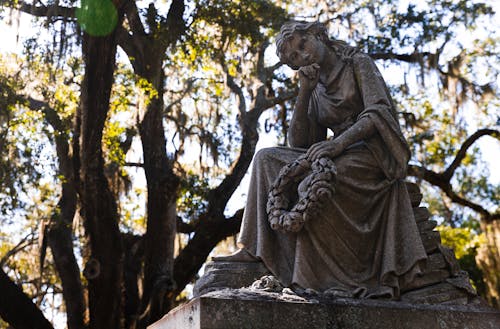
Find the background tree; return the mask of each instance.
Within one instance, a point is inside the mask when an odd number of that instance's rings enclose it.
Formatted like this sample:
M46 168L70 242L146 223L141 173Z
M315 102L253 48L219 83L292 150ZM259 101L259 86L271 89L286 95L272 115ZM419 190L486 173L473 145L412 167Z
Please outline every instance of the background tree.
M230 1L208 0L141 3L129 0L102 3L86 0L88 11L76 10L74 1L16 2L1 1L2 5L30 15L41 33L26 40L25 65L1 66L2 95L0 145L3 156L1 162L2 224L16 234L2 235L2 267L42 309L55 309L62 304L47 304L48 296L64 299L68 328L146 327L184 299L183 289L192 282L215 245L239 230L242 211L228 205L249 167L262 129L279 144L286 144L286 121L298 83L273 55L273 37L284 20L295 17L326 22L333 37L341 38L369 53L380 65L401 109L401 121L414 152L409 174L424 186L426 203L444 225L469 229L472 235L484 232L488 242L469 249L478 253L492 303L498 296L498 267L500 255L492 253L498 245L498 185L493 184L476 141L483 136L498 138L498 36L489 30L493 12L489 6L471 1L426 1L404 6L398 1L318 1L314 9L305 1ZM115 64L117 48L121 64ZM25 266L24 259L36 266Z

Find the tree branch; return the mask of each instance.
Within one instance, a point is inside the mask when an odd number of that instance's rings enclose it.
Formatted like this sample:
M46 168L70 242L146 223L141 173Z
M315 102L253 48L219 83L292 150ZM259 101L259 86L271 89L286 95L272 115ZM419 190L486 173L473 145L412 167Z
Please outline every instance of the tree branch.
M184 33L186 29L185 23L183 19L185 8L184 0L172 0L169 10L167 14L166 25L163 29L162 25L162 31L168 46L173 45L180 37Z
M199 223L194 233L193 237L185 248L181 250L174 263L174 279L177 285L176 290L176 294L180 293L189 282L195 278L197 273L209 254L219 241L236 234L239 230L243 214L243 209L239 209L234 215L229 218L222 217L214 218L207 220L209 218L200 218Z
M116 32L118 45L120 46L127 55L133 68L134 68L134 72L140 72L140 66L142 62L143 57L143 45L141 36L134 36L129 33L123 26L118 26Z
M126 166L135 167L139 167L143 168L144 166L144 164L142 163L135 163L131 162L127 162L123 165Z
M484 221L488 222L494 220L500 219L500 212L494 213L493 214L480 205L467 199L452 190L451 180L456 170L466 155L467 151L480 137L488 135L500 140L500 131L492 129L485 129L487 128L478 130L466 139L460 148L451 164L441 173L437 173L424 167L416 165L409 165L407 174L424 180L433 185L440 188L451 200L453 202L467 207L479 213Z
M17 329L30 329L34 328L43 329L53 329L53 327L40 310L22 290L21 288L14 283L0 267L0 290L2 295L0 299L0 317L10 324L13 327Z
M176 229L178 233L182 233L187 234L193 233L196 229L196 225L182 221L183 220L179 217L177 217L176 224Z
M130 26L132 32L134 36L145 36L146 34L144 28L144 26L140 18L137 6L135 0L127 0L124 6L126 16Z
M226 75L226 83L227 85L233 93L237 96L238 100L238 109L241 117L244 117L246 113L246 108L247 108L244 94L243 93L242 89L235 81L233 77L229 72L227 65L226 66L222 59L221 62L221 66Z
M170 112L173 107L181 103L189 92L193 89L194 83L196 79L191 78L187 80L187 85L185 89L181 92L181 95L171 102L165 107L165 112L164 110L165 115L169 112Z
M66 178L62 182L62 194L56 209L53 212L46 240L51 249L57 271L62 283L63 289L63 296L66 307L67 319L67 324L69 329L80 329L85 327L85 310L86 308L83 289L80 277L80 270L73 251L72 229L72 225L77 203L77 198L75 182L73 172L73 163L69 145L67 131L71 123L61 120L56 110L49 106L48 102L40 101L28 96L24 99L28 104L31 109L40 111L44 114L44 118L53 128L57 133L55 135L56 151L59 164L59 173ZM39 261L42 265L44 261Z
M0 267L4 266L7 261L10 257L23 250L27 247L35 243L32 232L25 237L15 246L6 253L3 256L0 260Z
M413 52L415 53L407 54L384 53L370 53L369 55L372 59L376 60L380 59L385 60L397 60L409 63L420 63L422 57L433 56L437 56L434 54L429 52L425 52L421 53Z
M449 178L447 180L443 173L437 173L433 171L427 169L421 166L409 165L407 175L415 177L422 179L435 186L440 188L451 200L453 202L469 208L479 213L486 222L494 220L500 219L500 213L491 214L491 213L480 205L468 200L454 192Z
M462 161L465 157L468 150L477 140L483 136L487 136L488 135L500 140L500 131L492 129L480 129L466 139L462 145L455 158L448 168L443 172L443 178L449 181Z
M13 6L14 9L31 15L37 17L56 17L68 19L70 18L73 19L75 18L75 7L66 7L55 4L48 6L38 6L34 4L29 4L24 1L17 1L17 7L15 4L16 2L3 0L0 1L0 5L9 6Z
M295 92L284 93L276 97L268 97L265 84L260 85L258 89L251 109L247 111L247 107L244 94L241 87L237 85L233 78L229 73L228 69L221 58L220 64L226 74L227 84L231 91L237 95L239 103L238 107L240 115L239 122L242 133L242 142L239 156L233 164L231 171L216 188L210 191L208 199L209 201L209 212L213 211L222 213L229 199L239 185L249 166L255 153L256 146L259 136L257 130L258 121L262 113L266 110L276 105L284 102L296 96ZM264 67L264 62L261 57L257 62L257 70L259 72L259 81L266 81L272 77L273 72L270 68L277 68L281 65L276 65L269 68ZM263 56L263 50L262 50L259 56ZM215 213L209 216L214 217ZM265 49L265 47L260 48Z

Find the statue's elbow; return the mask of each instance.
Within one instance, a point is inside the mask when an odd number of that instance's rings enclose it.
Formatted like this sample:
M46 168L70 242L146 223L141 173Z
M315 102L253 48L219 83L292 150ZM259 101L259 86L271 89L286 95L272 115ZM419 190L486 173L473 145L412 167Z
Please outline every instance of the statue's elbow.
M289 135L288 139L288 143L289 147L298 148L307 148L310 146L309 143L303 139L297 138L294 136Z

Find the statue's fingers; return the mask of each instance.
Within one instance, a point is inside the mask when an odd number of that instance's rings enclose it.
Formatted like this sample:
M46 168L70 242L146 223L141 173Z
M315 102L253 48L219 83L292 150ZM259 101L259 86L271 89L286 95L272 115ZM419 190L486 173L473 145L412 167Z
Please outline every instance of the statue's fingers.
M306 67L304 71L307 77L312 80L313 79L315 78L315 73L310 67Z
M311 147L307 153L308 153L307 156L309 161L312 162L316 159L318 152L322 151L321 150L321 146L317 144L316 144L312 146Z
M309 160L311 156L315 151L316 147L316 145L312 145L307 151L306 154L306 158Z
M311 162L312 162L312 158L314 153L315 153L312 147L307 151L306 156L308 161Z
M310 161L313 162L322 157L327 155L329 153L324 151L326 150L321 149L319 150L318 150L312 154L311 153Z

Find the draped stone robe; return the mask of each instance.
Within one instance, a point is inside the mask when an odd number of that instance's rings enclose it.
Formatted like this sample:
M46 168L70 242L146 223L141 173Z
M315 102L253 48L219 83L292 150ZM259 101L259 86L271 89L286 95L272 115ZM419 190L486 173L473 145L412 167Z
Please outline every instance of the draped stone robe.
M309 118L319 126L333 130L334 138L340 135L361 117L368 117L378 130L374 135L349 147L339 156L333 159L337 170L337 176L334 196L328 200L318 216L306 222L302 230L297 233L290 233L272 230L267 219L266 206L269 190L282 167L305 153L304 149L279 147L260 150L255 156L239 242L249 253L261 259L269 270L286 286L296 286L323 291L338 291L347 296L365 297L384 296L397 298L402 287L420 271L426 256L415 222L411 205L404 181L410 153L397 121L396 113L383 78L372 60L366 55L350 51L352 55L340 57L325 83L318 83L311 98L308 111Z

